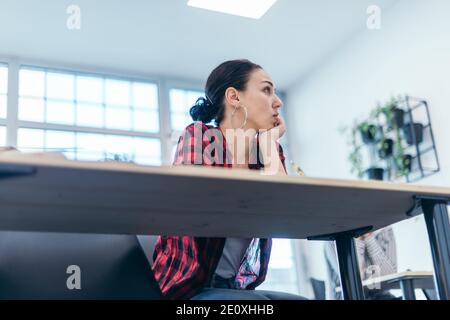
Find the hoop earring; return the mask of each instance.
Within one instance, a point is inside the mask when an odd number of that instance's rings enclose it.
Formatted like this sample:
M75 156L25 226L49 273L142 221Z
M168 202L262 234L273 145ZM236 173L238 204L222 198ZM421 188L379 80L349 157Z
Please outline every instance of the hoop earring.
M248 116L247 109L245 106L242 106L243 110L244 110L245 118L243 124L238 129L242 129L246 125ZM234 130L238 128L234 128L233 123L233 121L232 121L235 114L238 108L235 105L234 110L231 115L231 124Z

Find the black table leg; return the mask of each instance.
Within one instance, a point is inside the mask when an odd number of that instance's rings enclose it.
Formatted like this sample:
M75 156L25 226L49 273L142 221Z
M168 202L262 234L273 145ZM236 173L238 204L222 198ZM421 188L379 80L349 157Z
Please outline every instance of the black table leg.
M359 268L358 259L354 243L354 238L358 237L372 230L371 226L364 228L333 234L310 237L308 237L308 240L336 241L337 254L338 254L339 269L341 280L342 291L345 300L364 300L364 294L361 279Z
M400 285L402 292L403 296L403 300L416 300L415 292L414 289L413 280L411 279L403 279L401 280L400 281Z
M450 225L447 207L447 200L431 199L421 199L421 206L423 210L431 248L435 274L435 281L438 295L440 300L450 300Z
M344 298L346 300L363 300L364 296L356 251L353 237L339 237L335 240L336 242L336 246L338 257L340 275Z

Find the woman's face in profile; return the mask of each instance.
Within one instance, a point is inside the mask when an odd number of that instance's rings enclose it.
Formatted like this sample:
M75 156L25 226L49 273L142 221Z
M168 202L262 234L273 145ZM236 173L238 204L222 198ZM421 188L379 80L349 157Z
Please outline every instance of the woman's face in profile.
M245 91L241 92L240 96L241 104L247 108L248 114L247 124L256 130L266 129L270 129L276 126L279 121L279 108L283 105L280 99L275 92L275 85L271 77L262 69L257 69L251 74Z

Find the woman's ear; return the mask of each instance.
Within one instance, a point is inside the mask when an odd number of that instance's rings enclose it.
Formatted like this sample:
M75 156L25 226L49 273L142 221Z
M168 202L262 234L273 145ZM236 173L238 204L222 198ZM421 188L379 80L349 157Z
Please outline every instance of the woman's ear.
M239 106L239 94L238 90L232 87L230 87L226 89L225 94L225 100L228 105L235 106Z

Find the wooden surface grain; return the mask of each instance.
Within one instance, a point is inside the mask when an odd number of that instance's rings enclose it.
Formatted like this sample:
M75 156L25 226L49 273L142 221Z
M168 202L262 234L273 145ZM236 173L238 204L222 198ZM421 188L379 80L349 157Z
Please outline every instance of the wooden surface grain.
M383 182L343 180L290 176L272 176L246 170L209 168L192 166L166 167L139 166L134 164L113 162L81 162L43 155L0 155L0 170L13 167L32 168L36 171L33 175L4 178L0 179L0 230L103 233L108 234L152 234L209 236L305 238L311 236L342 231L371 225L377 229L408 218L405 213L414 206L413 195L428 195L450 197L450 188L400 184Z

